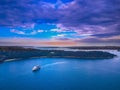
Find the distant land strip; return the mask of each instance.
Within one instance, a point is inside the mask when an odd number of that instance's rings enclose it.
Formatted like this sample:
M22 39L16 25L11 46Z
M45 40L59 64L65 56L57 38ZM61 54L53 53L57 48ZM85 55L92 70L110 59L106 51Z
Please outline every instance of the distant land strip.
M13 46L0 46L0 62L2 62L9 59L21 59L32 58L36 58L36 57L40 58L44 57L53 58L73 58L88 59L108 59L113 58L117 55L112 54L108 52L98 51L72 51L56 50L41 50L32 48L28 48ZM75 47L71 47L74 48L75 48ZM78 47L76 47L77 48L78 50Z

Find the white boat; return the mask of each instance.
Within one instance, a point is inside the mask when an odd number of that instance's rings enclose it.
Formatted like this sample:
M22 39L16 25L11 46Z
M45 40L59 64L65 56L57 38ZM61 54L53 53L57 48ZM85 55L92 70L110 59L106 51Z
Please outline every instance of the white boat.
M41 68L39 67L41 66L37 65L33 67L32 70L33 71L37 71Z

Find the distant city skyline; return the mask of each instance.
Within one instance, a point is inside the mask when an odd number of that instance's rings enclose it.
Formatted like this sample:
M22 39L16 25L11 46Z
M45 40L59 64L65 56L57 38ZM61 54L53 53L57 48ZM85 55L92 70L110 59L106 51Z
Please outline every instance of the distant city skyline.
M0 0L0 46L120 46L120 1L118 0L18 0Z

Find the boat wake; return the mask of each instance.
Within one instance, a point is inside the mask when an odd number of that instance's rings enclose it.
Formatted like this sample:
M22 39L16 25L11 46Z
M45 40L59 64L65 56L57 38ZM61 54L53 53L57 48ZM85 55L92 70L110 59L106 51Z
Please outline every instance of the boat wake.
M67 62L56 62L54 63L48 64L41 66L43 68L55 65L66 63Z

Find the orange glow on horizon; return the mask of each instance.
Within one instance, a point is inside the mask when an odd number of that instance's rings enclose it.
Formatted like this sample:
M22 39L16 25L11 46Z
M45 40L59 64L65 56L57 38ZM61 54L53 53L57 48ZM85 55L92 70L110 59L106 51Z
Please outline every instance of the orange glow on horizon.
M50 41L46 42L43 42L43 44L50 46L76 46L78 44L76 42L70 41Z

